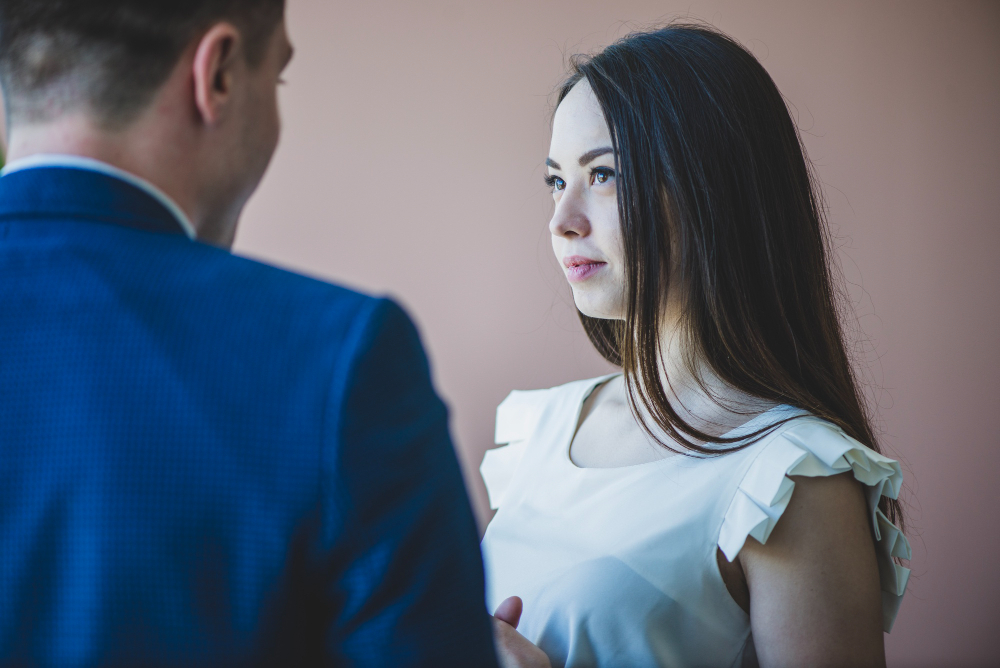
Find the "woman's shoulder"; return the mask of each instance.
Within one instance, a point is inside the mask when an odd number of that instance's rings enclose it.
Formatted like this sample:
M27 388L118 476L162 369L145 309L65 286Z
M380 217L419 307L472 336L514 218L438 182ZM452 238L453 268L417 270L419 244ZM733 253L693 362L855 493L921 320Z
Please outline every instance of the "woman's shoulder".
M531 390L513 390L498 406L496 415L495 442L499 447L486 451L480 467L480 471L488 492L491 507L496 509L505 495L524 456L528 440L544 419L563 419L572 420L586 396L596 387L616 374L575 381L551 388Z
M746 449L753 460L744 477L741 489L758 489L757 494L767 485L761 485L765 480L776 481L781 486L780 478L790 476L823 477L851 471L857 480L872 489L872 501L876 502L883 495L893 499L897 498L902 484L902 470L897 461L878 452L851 437L838 425L798 409L784 407L775 412L781 423L771 432ZM777 489L768 489L767 493L779 493Z
M795 488L793 477L819 478L850 472L865 488L872 530L876 540L880 574L882 582L884 623L886 630L890 629L907 583L909 571L894 562L894 558L910 559L910 546L905 536L877 507L882 496L896 500L903 482L900 463L855 440L836 424L799 410L795 416L746 449L750 461L725 514L717 545L731 562L741 550L749 536L764 544L788 506Z
M496 416L495 443L499 445L518 442L527 439L535 429L547 408L554 403L562 403L570 410L575 403L580 403L594 388L618 374L611 374L602 376L570 382L549 388L530 390L513 390L498 406Z

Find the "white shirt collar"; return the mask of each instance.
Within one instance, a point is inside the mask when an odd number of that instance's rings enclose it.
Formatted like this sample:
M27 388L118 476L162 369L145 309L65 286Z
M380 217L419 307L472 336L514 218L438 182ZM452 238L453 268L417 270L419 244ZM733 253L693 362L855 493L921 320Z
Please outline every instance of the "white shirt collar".
M101 161L81 156L58 154L36 154L8 163L0 172L0 177L17 171L42 167L64 167L81 169L98 172L126 182L144 191L164 206L176 219L190 239L196 239L196 230L186 215L172 199L156 186L142 178Z

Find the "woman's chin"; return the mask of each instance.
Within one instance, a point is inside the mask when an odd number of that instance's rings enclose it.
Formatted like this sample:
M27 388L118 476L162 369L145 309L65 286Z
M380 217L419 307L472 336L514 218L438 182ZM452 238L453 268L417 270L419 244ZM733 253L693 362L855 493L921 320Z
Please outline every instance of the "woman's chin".
M582 314L591 318L611 320L624 320L624 314L620 305L616 304L596 303L591 300L579 299L575 299L575 303L576 307Z

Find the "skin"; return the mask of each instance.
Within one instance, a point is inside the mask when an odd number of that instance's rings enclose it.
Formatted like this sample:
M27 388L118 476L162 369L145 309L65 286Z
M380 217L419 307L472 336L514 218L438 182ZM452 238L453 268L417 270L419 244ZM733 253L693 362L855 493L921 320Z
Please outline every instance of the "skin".
M734 601L748 612L760 666L885 666L880 589L874 542L862 486L849 473L825 478L793 477L796 487L787 509L764 546L751 537L732 564L718 552L720 572ZM561 263L568 256L583 256L605 263L586 280L570 280L576 305L586 316L623 320L625 279L613 154L599 149L611 147L610 133L593 91L584 79L566 96L555 114L548 164L555 209L550 225L554 254ZM618 377L598 387L586 401L570 452L573 462L582 467L613 467L647 463L673 454L658 445L641 429L629 406L623 381ZM704 363L697 366L704 382L725 408L710 398L683 364L685 345L678 328L679 306L669 295L662 322L662 365L670 381L668 396L684 417L709 434L724 434L772 406L727 386ZM503 628L496 636L502 652L527 657L526 639ZM500 605L495 616L519 619L522 603L509 600Z
M280 132L277 93L281 73L291 58L292 50L283 21L271 36L262 62L251 68L245 57L245 44L239 29L227 22L219 22L191 42L148 106L125 127L110 130L102 126L88 108L71 109L44 123L13 122L9 129L8 161L43 153L77 155L103 161L151 182L177 203L192 222L199 240L226 248L232 246L240 213L259 183L276 148Z
M550 668L551 664L546 654L516 631L523 608L523 603L519 597L513 596L502 602L495 612L493 623L495 640L499 663L502 668Z

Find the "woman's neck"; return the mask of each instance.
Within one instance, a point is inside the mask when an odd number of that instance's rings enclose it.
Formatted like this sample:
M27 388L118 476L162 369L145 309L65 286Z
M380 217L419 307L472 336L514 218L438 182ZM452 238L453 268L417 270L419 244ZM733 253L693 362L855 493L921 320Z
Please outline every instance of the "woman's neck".
M692 342L675 310L665 315L661 328L659 359L661 384L673 408L683 420L696 429L713 436L720 436L744 424L758 415L774 407L775 403L747 393L721 379L704 356Z

